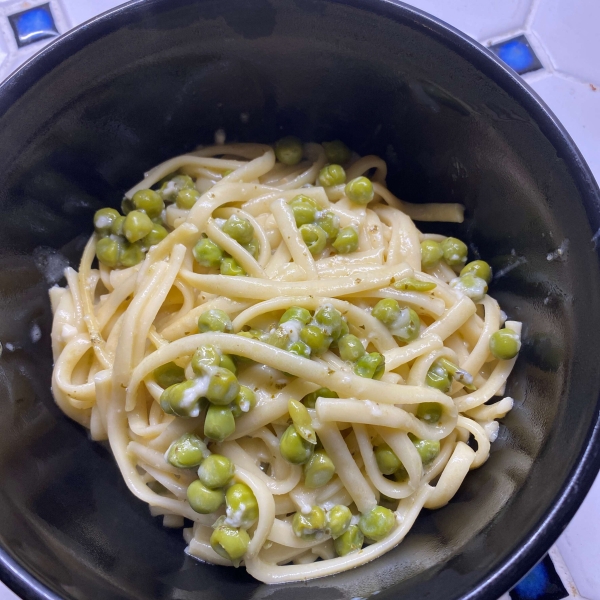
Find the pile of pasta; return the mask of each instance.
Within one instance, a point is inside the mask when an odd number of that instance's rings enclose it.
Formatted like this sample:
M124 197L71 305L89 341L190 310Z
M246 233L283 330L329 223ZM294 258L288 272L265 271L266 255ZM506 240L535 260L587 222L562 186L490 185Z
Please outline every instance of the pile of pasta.
M92 440L107 440L128 488L170 527L182 527L189 556L220 565L243 565L254 578L272 584L335 574L371 561L402 542L422 508L436 509L450 502L469 471L485 463L498 431L498 421L512 408L513 400L504 396L505 383L517 358L516 352L494 353L489 348L494 337L506 331L518 345L522 325L507 318L483 287L471 293L459 274L466 258L422 261L422 250L443 247L445 236L420 233L413 221L462 222L464 209L458 204L408 204L386 188L387 165L380 157L341 153L344 164L328 168L344 146L309 143L294 158L275 145L233 144L212 146L170 159L151 170L126 196L122 211L128 213L156 194L165 201L159 214L129 219L130 229L123 229L127 215L98 219L77 271L66 268L66 287L52 287L54 369L52 383L54 398L65 414L90 430ZM316 209L310 218L323 223L327 241L298 224L305 218L292 210L299 199ZM251 225L252 242L228 234L227 223ZM309 323L320 326L325 339L321 349L311 346ZM228 419L225 434L214 433L207 414ZM233 394L208 391L218 376L233 386ZM190 191L182 202L174 200L185 180ZM335 243L343 229L352 239L349 246ZM352 198L347 185L358 180L359 199ZM177 402L172 386L185 386Z

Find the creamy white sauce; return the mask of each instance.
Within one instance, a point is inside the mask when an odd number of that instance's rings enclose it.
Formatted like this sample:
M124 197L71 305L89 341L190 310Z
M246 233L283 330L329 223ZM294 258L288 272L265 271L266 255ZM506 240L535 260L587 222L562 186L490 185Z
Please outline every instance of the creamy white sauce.
M238 528L245 524L244 515L246 508L245 503L241 503L238 509L234 511L229 507L227 507L226 512L226 517L224 523L231 527Z
M211 374L207 373L206 375L199 377L194 380L194 385L191 386L184 391L181 402L181 407L185 409L193 406L199 398L206 396L210 382ZM201 407L197 406L190 413L191 418L199 415Z
M388 326L389 331L394 335L401 337L406 338L410 337L408 330L411 322L410 316L410 312L408 308L403 308L400 312L397 318L391 323Z
M455 291L476 301L483 299L487 290L487 284L484 279L474 276L472 279L474 286L466 286L460 276L451 280L449 284Z
M102 215L98 217L97 217L95 221L95 224L97 228L101 229L110 227L112 224L112 219L106 215Z
M280 327L286 334L289 338L290 342L293 343L300 341L300 332L303 327L303 325L300 321L292 319L282 324Z

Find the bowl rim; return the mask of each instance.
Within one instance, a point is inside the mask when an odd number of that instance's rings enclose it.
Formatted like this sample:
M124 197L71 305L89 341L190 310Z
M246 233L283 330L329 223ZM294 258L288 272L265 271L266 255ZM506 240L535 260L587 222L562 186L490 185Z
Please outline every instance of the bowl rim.
M398 0L318 0L333 4L343 4L381 16L423 32L459 55L519 102L531 116L544 135L560 153L582 198L587 218L593 230L600 230L600 189L588 165L569 134L548 106L522 78L487 48L458 29L430 14ZM525 535L521 547L507 557L490 573L484 574L475 586L461 596L460 600L494 600L514 586L546 553L565 528L586 496L600 468L600 396L596 401L595 415L583 441L582 450L552 504L540 520ZM71 55L91 43L162 5L184 5L203 2L205 0L131 0L91 18L58 37L37 52L0 83L0 117L30 88ZM0 542L0 580L24 600L64 600L12 556L9 551Z

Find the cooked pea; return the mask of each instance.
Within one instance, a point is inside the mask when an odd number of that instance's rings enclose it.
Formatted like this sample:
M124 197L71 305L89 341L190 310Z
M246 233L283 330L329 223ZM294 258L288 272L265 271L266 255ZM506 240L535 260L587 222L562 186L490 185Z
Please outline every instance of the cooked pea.
M476 276L471 273L466 274L454 279L450 283L450 287L470 298L475 302L481 301L484 297L488 289L487 283L483 279Z
M213 440L220 442L224 440L235 431L235 421L231 409L227 406L219 406L215 404L211 404L208 408L204 425L204 432L205 436Z
M286 349L291 353L304 358L310 358L311 354L311 350L309 346L305 343L299 340L290 344Z
M366 353L365 349L359 338L351 334L347 334L338 340L338 346L341 358L346 361L355 362Z
M354 552L361 550L364 542L364 535L358 526L354 525L350 525L348 529L340 536L334 540L334 547L338 556L345 556Z
M147 214L138 210L132 210L126 217L123 227L124 233L129 242L135 242L142 239L151 232L154 224Z
M323 167L320 171L318 179L321 186L327 187L344 184L346 180L346 174L342 166L338 164L330 164L330 165Z
M316 435L313 427L311 418L305 405L291 398L288 403L288 411L298 434L305 440L312 444L316 444Z
M341 331L343 318L341 313L334 307L331 305L327 304L320 307L315 313L314 317L315 321L325 332L329 337L338 338Z
M225 233L241 244L246 244L253 240L254 232L254 228L250 221L233 213L223 225L222 230Z
M96 250L96 255L99 261L109 268L114 268L118 266L120 261L121 256L124 250L124 243L117 239L113 239L112 237L105 237L97 241Z
M169 447L165 455L166 460L173 466L180 468L191 468L199 465L210 453L203 441L191 433L186 433L172 443Z
M160 398L161 407L164 412L181 417L197 417L200 413L202 402L202 396L197 393L194 388L196 384L196 380L187 380L170 386L163 391Z
M491 337L489 343L489 348L493 356L501 360L508 360L514 358L519 352L521 344L519 337L515 331L509 328L504 328L495 332Z
M369 511L361 515L358 525L361 531L366 538L375 541L379 541L385 538L392 530L396 522L394 513L390 510L381 506L376 506Z
M123 215L127 215L135 208L132 201L128 198L124 197L121 203L121 211Z
M329 240L334 240L339 232L339 218L331 211L323 211L318 217L315 222L319 226L326 232L327 238Z
M332 461L324 451L316 451L304 466L304 481L306 488L313 489L319 488L327 484L332 478L335 472L335 467Z
M317 506L313 506L308 514L304 514L300 512L296 512L292 520L292 527L293 531L296 536L306 540L315 540L319 534L325 533L326 521L326 516L324 510Z
M227 516L226 523L235 527L240 527L247 530L257 519L259 515L258 503L252 489L244 483L237 483L227 489L226 496L226 501L227 507L226 512Z
M373 184L369 179L363 176L360 176L347 183L345 189L345 193L349 200L357 204L366 205L371 202L374 196Z
M144 253L140 246L136 242L131 244L126 244L120 256L120 261L122 266L127 267L131 267L136 265L140 263L144 258Z
M339 337L338 339L346 335L348 335L349 331L349 327L347 322L346 319L342 319L340 330Z
M421 323L418 315L412 308L403 308L395 322L389 325L390 332L396 337L407 343L414 340L419 336Z
M289 344L289 332L285 328L280 326L273 331L269 333L266 339L267 343L280 349L286 349Z
M214 490L210 489L203 485L199 480L195 480L188 486L187 493L187 498L189 503L193 510L201 514L209 514L214 512L221 507L225 500L225 496L222 489Z
M444 252L441 244L433 240L429 239L421 242L420 246L421 252L421 264L424 269L431 269L437 266L444 254Z
M132 200L135 209L145 212L151 219L159 216L164 208L164 202L160 195L156 192L150 189L146 189L144 190L139 190L133 195Z
M435 388L445 393L449 391L451 386L451 381L448 373L444 367L437 363L433 363L428 372L426 378L426 384L431 387Z
M188 210L192 208L200 197L201 195L196 189L190 188L184 188L177 193L176 199L176 203L177 207L181 209Z
M420 456L423 464L428 464L440 453L440 442L437 440L426 440L420 439L410 433L409 436Z
M284 459L293 464L303 464L307 462L312 454L314 445L302 438L298 433L294 425L290 425L281 437L280 444L280 453Z
M204 267L217 268L220 266L223 256L223 252L221 248L211 240L207 238L203 238L195 245L192 251L194 257L197 262Z
M330 142L323 142L322 145L324 149L327 160L331 163L344 164L350 160L351 152L349 148L340 140L335 140Z
M288 321L294 320L306 324L311 320L311 316L310 312L306 309L301 307L296 306L292 306L286 310L280 319L278 324L282 324Z
M403 464L387 443L377 446L374 453L380 472L385 475L393 475Z
M258 241L254 237L249 243L245 244L242 245L246 251L250 254L256 259L258 256L260 248Z
M220 367L214 367L211 372L209 385L206 394L207 399L212 403L218 405L228 405L235 400L239 392L240 388L237 378L230 370Z
M246 275L245 270L239 265L235 259L230 257L228 258L223 258L220 264L220 272L222 275L233 276L242 276Z
M123 228L126 217L120 214L113 222L110 232L114 235L124 237L124 233Z
M312 254L318 254L325 248L327 241L327 234L322 228L314 224L306 224L300 226L299 230L303 240Z
M210 539L210 543L213 550L222 557L235 563L245 555L250 542L250 538L247 532L243 529L234 528L226 525L219 525L212 533Z
M308 325L303 327L300 333L301 340L309 346L314 353L319 354L325 352L329 347L331 343L331 339L325 333L322 328L315 325Z
M116 220L121 216L118 211L112 208L101 208L94 215L93 221L96 232L102 236L110 235L112 226Z
M351 524L352 514L349 508L343 505L335 505L327 512L327 529L332 537L334 539L335 539L342 535L347 531Z
M371 314L380 321L386 325L390 325L398 319L401 313L400 307L397 301L393 299L382 299L374 306Z
M237 368L232 358L228 354L223 354L221 357L219 366L226 369L230 371L235 375L237 372Z
M230 317L223 311L219 309L210 309L210 310L203 312L198 319L198 328L201 333L210 331L227 332L232 331L232 323Z
M317 390L306 395L302 399L303 404L308 408L315 408L316 401L318 397L331 398L339 398L337 393L327 388L323 387Z
M213 345L205 345L199 347L195 352L192 358L191 365L193 370L196 375L201 376L206 374L208 370L208 367L215 367L220 366L221 356L218 350Z
M184 369L173 362L169 362L161 366L154 370L153 375L156 382L164 389L168 388L172 385L183 382L185 379Z
M234 464L226 457L219 454L211 454L203 460L198 469L198 476L203 485L211 489L222 488L227 484L233 475L234 471Z
M385 360L383 356L377 352L372 352L361 356L355 364L354 369L355 374L365 378L380 379L385 371Z
M489 284L492 279L492 269L490 265L486 262L482 260L477 260L470 262L464 266L460 273L461 276L468 274L471 274L484 280Z
M257 402L255 393L248 387L241 385L237 396L233 402L232 407L232 412L235 418L237 418L247 413L255 407Z
M358 249L359 242L358 233L354 227L348 226L341 229L337 235L335 240L332 245L338 253L343 254L354 252Z
M440 357L437 361L448 373L451 376L457 381L464 384L467 386L473 383L473 376L465 370L460 368L445 357Z
M410 291L425 292L433 290L436 286L436 283L424 281L419 280L413 277L408 277L394 283L393 286L396 289L404 291Z
M440 419L442 415L442 405L438 403L434 402L425 402L419 404L417 410L417 417L422 420L429 424L433 424L437 423Z
M287 136L277 141L275 148L275 153L277 160L289 166L299 163L303 155L303 150L302 143L296 136Z
M294 216L296 224L299 227L303 225L314 223L318 209L317 203L311 198L305 195L301 194L292 199L289 204Z
M158 192L164 201L171 202L175 202L179 191L183 189L195 189L195 185L192 178L186 175L174 175L164 182Z
M165 238L169 234L165 227L157 223L154 223L152 229L149 234L142 239L141 243L148 248L157 244Z
M468 249L464 242L456 238L448 237L443 241L441 245L443 252L444 259L449 266L454 267L462 267L465 263L467 259Z

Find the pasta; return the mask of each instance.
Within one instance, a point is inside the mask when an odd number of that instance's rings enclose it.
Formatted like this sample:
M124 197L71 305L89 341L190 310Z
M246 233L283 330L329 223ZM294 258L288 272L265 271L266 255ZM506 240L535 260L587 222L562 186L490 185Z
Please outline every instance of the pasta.
M265 584L323 577L364 564L400 544L422 509L440 508L451 500L469 471L486 462L501 419L513 406L512 398L500 398L519 351L521 323L503 320L498 303L486 293L492 270L483 260L466 263L467 247L457 238L421 234L412 220L462 222L464 209L458 204L411 205L395 197L384 185L388 167L380 157L353 155L343 143L304 144L286 137L275 145L233 144L201 148L158 165L125 195L122 214L112 208L99 210L78 271L66 269L67 287L49 290L54 314L52 344L55 363L51 389L64 414L89 429L92 440L107 440L128 488L168 527L182 528L189 555L213 564L240 566Z

